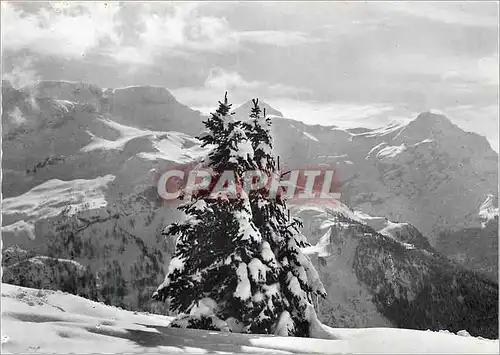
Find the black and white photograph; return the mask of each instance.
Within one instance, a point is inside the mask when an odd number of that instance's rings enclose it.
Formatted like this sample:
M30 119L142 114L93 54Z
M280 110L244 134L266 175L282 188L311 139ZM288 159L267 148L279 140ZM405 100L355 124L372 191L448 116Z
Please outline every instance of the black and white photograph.
M330 1L1 1L1 352L7 354L268 354L499 354L499 339L499 1Z

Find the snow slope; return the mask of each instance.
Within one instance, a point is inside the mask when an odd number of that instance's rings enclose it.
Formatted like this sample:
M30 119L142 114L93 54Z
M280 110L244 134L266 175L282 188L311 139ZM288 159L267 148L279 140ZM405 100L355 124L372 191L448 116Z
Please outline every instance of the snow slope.
M486 223L487 222L493 220L499 216L499 212L498 201L495 201L495 196L492 194L488 194L486 199L481 205L479 209L479 215L480 217L483 221L482 226L484 227Z
M71 215L83 210L89 210L98 209L107 205L104 191L107 187L115 178L113 175L108 175L89 180L79 179L68 181L64 181L57 179L51 179L23 194L17 197L4 199L2 202L2 215L3 217L2 234L15 238L19 236L26 237L32 240L36 238L35 225L37 221L55 217L63 213L67 215Z
M173 131L169 132L159 131L144 130L118 123L108 119L97 119L103 124L114 130L118 133L119 137L114 140L110 140L98 137L88 131L86 132L91 136L92 142L80 149L81 152L90 152L96 150L118 150L123 151L126 145L134 139L147 138L152 142L152 148L155 152L139 152L137 156L151 161L162 160L182 163L192 161L202 156L207 154L209 148L201 148L198 140L186 134ZM188 149L186 145L190 146Z
M216 353L224 354L239 353L319 353L323 354L366 353L452 353L456 354L489 353L498 353L499 340L489 340L450 333L387 328L347 329L324 327L337 340L311 339L258 335L231 334L220 332L178 329L167 327L173 318L159 315L127 311L61 292L37 290L2 284L2 353L25 353L29 352L50 353Z
M22 216L27 219L32 219L36 220L53 217L61 213L65 209L78 210L83 208L90 209L98 208L106 205L107 203L103 192L109 183L113 181L115 177L111 175L108 175L91 180L79 179L68 181L64 181L56 179L49 180L18 197L4 199L2 203L3 216L16 215Z
M35 224L37 221L57 216L63 213L70 215L82 210L89 210L101 208L107 205L104 191L109 183L113 181L115 177L112 175L108 175L89 180L79 179L68 181L64 181L57 179L51 179L23 194L17 197L4 199L2 202L2 208L3 220L2 233L12 234L15 236L26 234L30 239L35 239Z

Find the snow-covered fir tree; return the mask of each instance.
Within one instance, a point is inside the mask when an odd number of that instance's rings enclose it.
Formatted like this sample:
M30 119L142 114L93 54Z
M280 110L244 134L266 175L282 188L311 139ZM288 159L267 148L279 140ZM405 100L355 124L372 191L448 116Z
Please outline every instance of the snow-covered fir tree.
M269 258L268 244L263 240L258 229L254 223L249 199L246 193L235 188L241 182L246 171L256 169L252 145L242 128L241 122L233 119L226 93L225 102L219 102L219 107L205 123L209 133L201 138L204 146L210 145L214 147L207 158L206 166L213 171L215 187L224 185L227 173L234 174L235 181L227 181L226 191L231 190L239 198L228 198L227 194L214 194L212 188L196 192L180 208L187 216L186 221L169 225L163 233L168 236L174 235L178 236L175 252L165 280L155 293L154 298L163 300L169 296L171 309L181 313L172 324L173 326L206 329L230 330L236 332L271 333L275 322L279 314L273 303L279 299L278 266L274 260Z
M276 303L279 309L277 322L274 326L274 333L282 335L311 336L311 327L317 327L318 323L313 305L313 296L326 297L326 292L317 272L307 256L303 254L301 249L310 245L300 231L301 224L299 220L290 218L285 200L281 194L275 195L268 190L273 186L268 184L259 190L252 190L249 195L254 223L258 228L265 245L266 255L266 260L271 260L278 265L278 284L279 290ZM268 179L281 180L281 173L277 167L273 152L271 129L271 120L263 115L258 104L258 99L254 99L249 121L243 124L247 136L251 140L254 151L254 160L260 171L266 174Z
M239 188L247 177L246 173L258 170L267 177L280 177L273 154L269 119L262 115L256 99L249 120L243 123L233 119L226 93L224 101L205 123L209 133L200 138L204 145L214 146L206 160L205 166L213 172L213 183L208 189L196 192L179 208L188 216L184 222L172 224L163 231L166 236L178 236L176 250L164 282L152 296L160 301L170 297L170 309L180 313L171 326L244 332L302 336L311 336L311 328L319 324L314 310L312 298L314 294L325 296L325 290L313 266L300 249L309 245L299 230L300 222L289 218L285 201L279 196L275 198L269 194L269 185L248 192ZM225 186L224 193L215 193L221 186ZM227 179L229 173L235 180Z

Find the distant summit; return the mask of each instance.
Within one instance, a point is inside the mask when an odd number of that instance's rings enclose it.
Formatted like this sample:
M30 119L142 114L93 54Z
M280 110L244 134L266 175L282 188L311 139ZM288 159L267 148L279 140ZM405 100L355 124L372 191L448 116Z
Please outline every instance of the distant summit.
M442 129L455 129L459 127L450 120L450 119L443 115L427 111L428 112L423 112L419 114L416 118L410 121L409 125L417 125L420 127L425 127L429 128L438 127Z
M253 106L253 102L250 100L244 104L239 107L235 110L235 115L238 117L242 118L246 118L248 117ZM282 113L271 106L265 102L259 100L259 105L262 111L266 110L266 115L269 116L275 116L284 117Z

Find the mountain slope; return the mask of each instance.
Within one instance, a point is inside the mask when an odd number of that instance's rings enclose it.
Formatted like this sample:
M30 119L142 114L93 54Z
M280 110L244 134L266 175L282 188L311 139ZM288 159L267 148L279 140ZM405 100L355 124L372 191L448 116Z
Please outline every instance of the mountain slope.
M15 245L28 252L19 260L26 263L30 257L36 256L47 257L58 260L63 259L73 260L90 269L92 274L97 276L96 285L98 295L113 304L141 310L165 309L162 305L151 303L150 296L164 277L163 266L169 261L174 248L174 241L164 241L160 234L165 223L181 217L173 204L163 206L155 194L156 190L144 190L117 197L110 183L115 178L110 175L104 178L69 181L51 180L44 184L52 189L38 187L21 196L4 200L2 236L4 248ZM21 279L4 275L4 280L31 287L47 282L39 279L44 274L32 274L33 278L28 277ZM51 289L58 289L57 285L52 283ZM112 294L119 291L120 296L116 297ZM115 287L117 279L121 285ZM66 277L60 285L68 281Z
M276 147L284 162L290 167L301 166L306 162L311 165L326 164L337 169L342 185L342 201L353 208L372 215L381 215L393 220L406 221L414 225L435 244L439 231L481 225L476 210L488 194L497 194L497 168L498 154L492 150L485 138L473 133L465 132L442 116L424 112L406 125L394 125L378 130L368 130L362 133L355 133L334 127L310 126L292 120L277 118L273 119L276 141Z
M173 95L164 87L156 86L132 86L120 88L112 88L102 89L95 85L79 82L53 81L40 81L34 84L23 87L19 90L25 95L39 99L53 99L91 105L97 113L112 115L117 121L126 125L137 126L151 130L163 130L163 127L168 126L170 130L196 134L203 128L200 112L193 110L177 101Z
M315 247L306 250L312 255L328 293L327 301L320 303L320 319L328 324L342 324L342 326L352 326L344 323L348 317L362 317L368 322L379 322L379 324L367 323L367 325L381 326L385 322L396 326L415 329L448 329L455 332L461 329L466 329L472 334L493 338L498 338L498 284L480 275L451 262L431 248L424 249L408 242L408 234L387 234L387 228L382 229L380 233L361 221L351 218L335 205L325 206L299 206L298 217L311 210L320 224L316 235L322 235ZM345 319L336 319L339 314Z
M337 169L338 176L342 182L342 201L353 208L372 215L384 216L392 220L406 221L417 227L435 245L441 232L479 226L482 222L475 211L490 193L497 199L498 154L492 150L485 138L473 133L463 131L443 116L425 112L406 125L393 125L377 130L347 130L334 127L312 126L281 117L281 113L264 103L269 113L273 113L273 126L276 148L284 165L291 167L326 164ZM23 175L40 163L59 164L68 159L67 165L73 167L73 176L51 176L55 178L91 178L108 174L116 175L114 171L133 155L128 150L158 152L149 138L159 132L178 131L192 135L202 131L202 115L177 102L166 89L158 87L133 87L102 90L90 84L46 81L19 90L3 85L4 165L5 180L4 191L8 197L18 195L23 185L33 187L49 178ZM107 169L95 169L96 164L87 164L79 160L79 150L98 139L117 141L123 149L86 152L85 157L106 161ZM140 131L136 136L123 134L119 127L136 127ZM245 116L249 103L236 110L238 116Z
M179 104L165 89L149 88L131 88L116 90L120 107L130 115L118 114L112 109L98 106L102 93L96 87L70 83L42 82L32 88L19 90L4 87L3 91L7 97L3 102L3 188L4 197L16 196L50 179L90 179L109 174L119 175L129 168L142 171L141 182L147 181L147 173L156 161L186 161L200 154L196 140L184 133L149 129L136 127L164 127L172 130L189 128L198 131L197 126L201 127L201 115ZM128 181L122 180L123 190L128 191L140 182L129 179L138 174L128 170ZM159 96L147 100L148 92ZM132 100L133 95L141 95L136 100Z
M498 188L498 154L492 150L485 138L473 133L463 131L443 116L424 112L406 125L390 125L382 129L372 130L347 130L334 127L312 126L284 118L273 118L275 145L287 169L308 167L329 166L336 169L336 175L340 183L341 201L351 207L373 216L383 216L394 221L407 222L414 226L427 238L431 245L438 247L440 252L451 257L459 253L467 254L476 259L480 259L483 250L496 247L490 240L498 235L498 229L492 225L488 235L483 233L484 237L461 243L458 251L440 247L444 244L440 239L446 234L470 228L481 228L484 222L477 210L490 194L493 200L497 200ZM498 268L498 262L488 257L488 263L476 269L494 276L490 271Z

